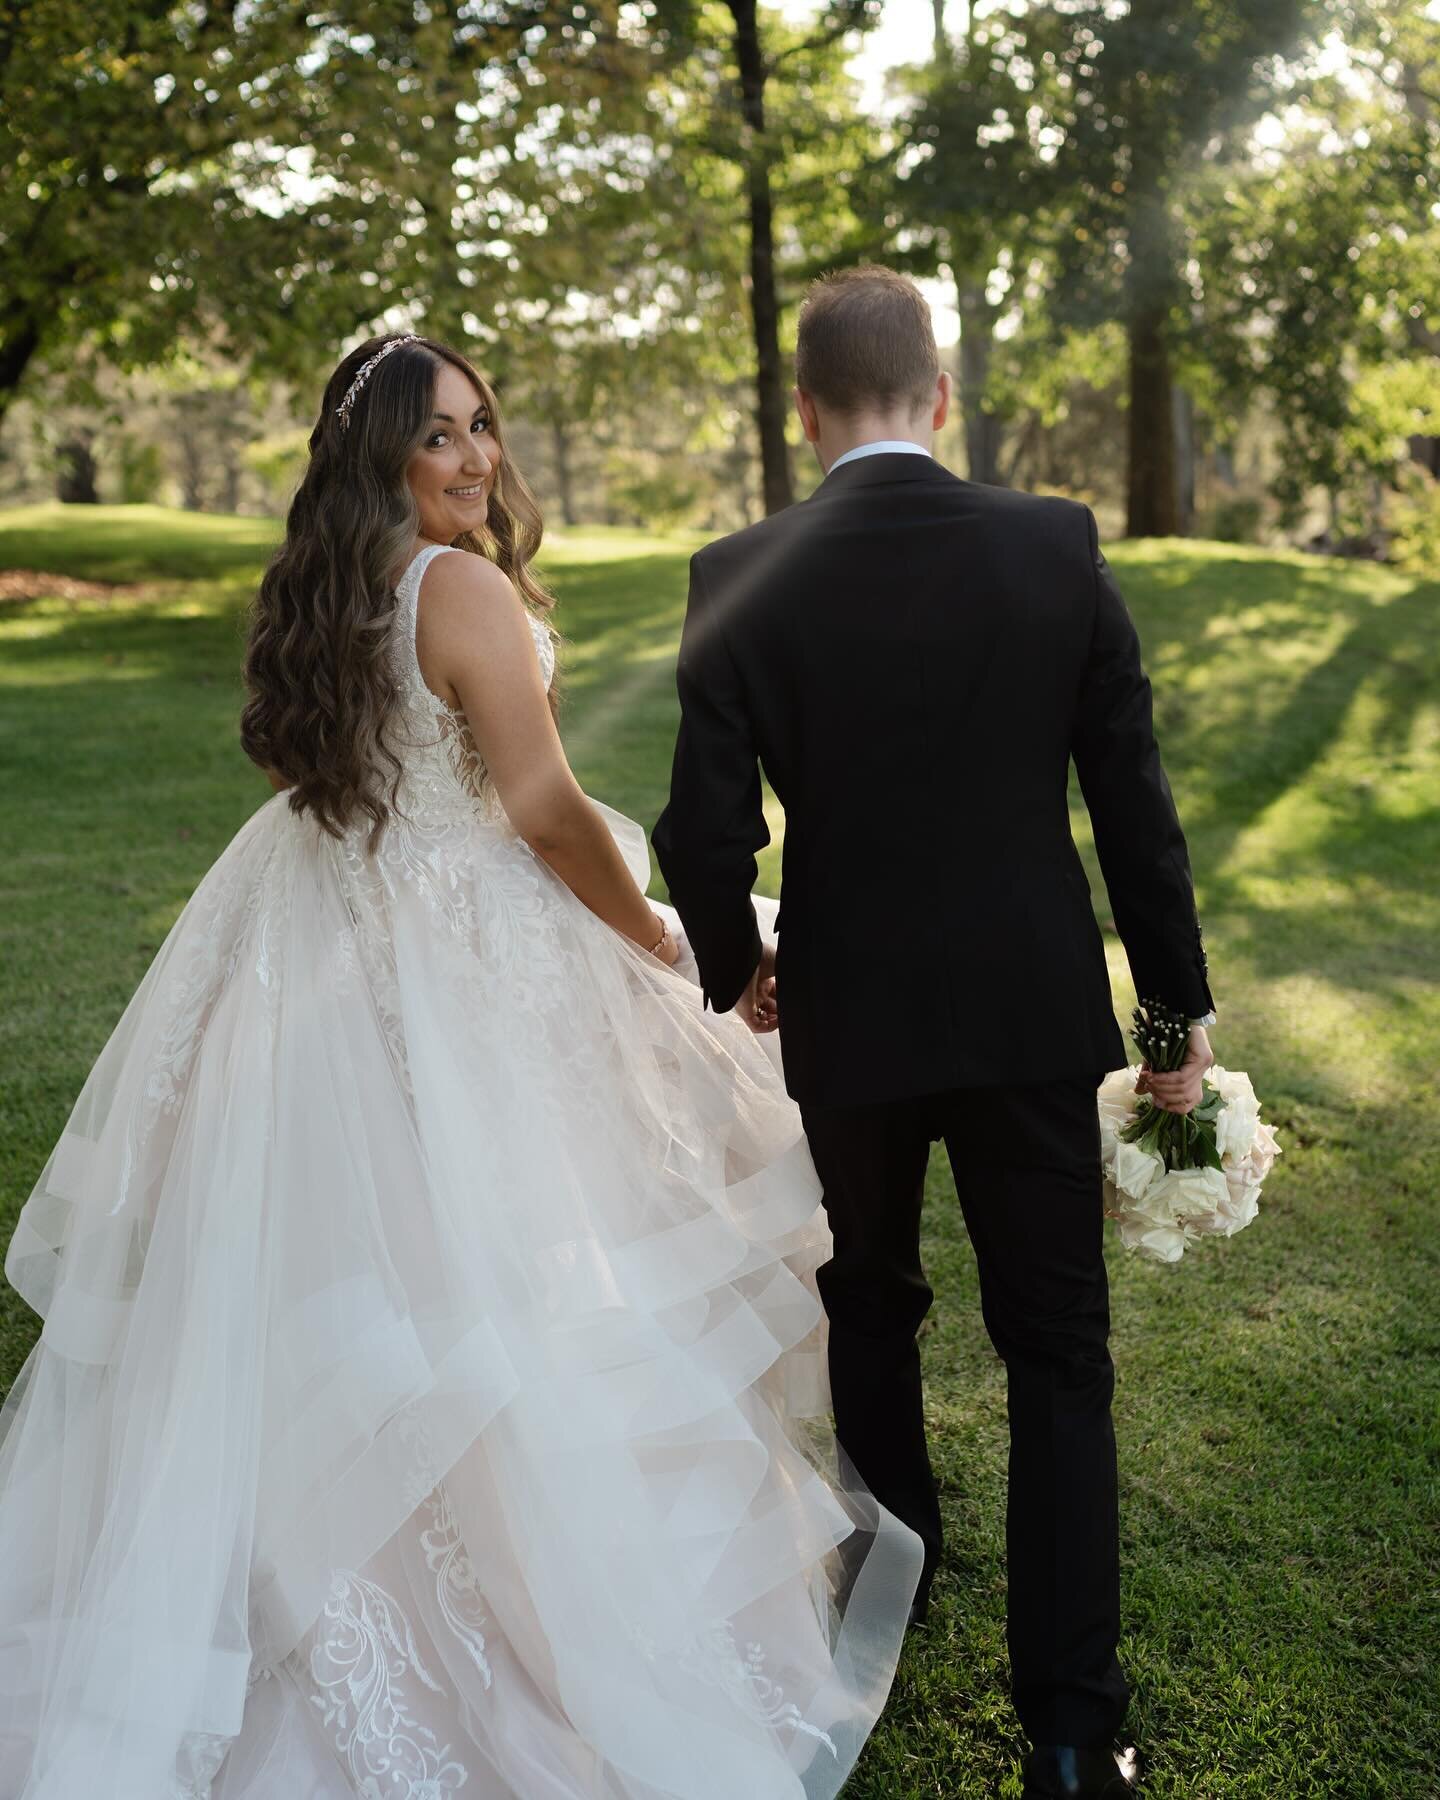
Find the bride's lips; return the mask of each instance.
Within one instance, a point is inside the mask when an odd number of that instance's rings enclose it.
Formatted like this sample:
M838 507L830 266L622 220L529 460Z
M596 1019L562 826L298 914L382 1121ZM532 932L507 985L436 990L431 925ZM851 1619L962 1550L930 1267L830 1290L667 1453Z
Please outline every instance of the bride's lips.
M478 483L474 491L459 491L451 489L446 489L447 496L462 501L478 501L488 499L489 491L488 485Z

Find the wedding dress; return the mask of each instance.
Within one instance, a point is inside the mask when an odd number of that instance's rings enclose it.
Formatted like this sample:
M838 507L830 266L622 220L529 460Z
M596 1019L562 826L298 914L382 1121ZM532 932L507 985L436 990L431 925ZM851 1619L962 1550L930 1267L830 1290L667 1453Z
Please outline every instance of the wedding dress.
M359 826L337 841L275 794L241 828L181 912L94 1066L14 1231L5 1274L45 1325L0 1414L0 1795L21 1800L829 1800L839 1791L888 1694L922 1557L918 1538L875 1503L838 1451L828 1422L825 1329L813 1274L830 1252L814 1169L766 1039L703 1010L699 991L593 916L510 829L463 720L424 685L414 654L415 609L429 546L401 580L392 649L403 691L401 812L372 859ZM649 878L643 832L609 815L639 880ZM550 636L536 620L537 652L553 674Z

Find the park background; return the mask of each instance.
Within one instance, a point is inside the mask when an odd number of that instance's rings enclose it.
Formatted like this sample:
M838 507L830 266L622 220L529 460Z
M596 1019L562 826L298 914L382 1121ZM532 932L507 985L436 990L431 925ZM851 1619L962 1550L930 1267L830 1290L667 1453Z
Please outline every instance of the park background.
M364 6L22 1L0 18L0 1229L5 1241L95 1056L197 879L269 790L237 748L244 609L281 530L325 376L371 330L417 328L455 341L494 379L551 527L540 563L560 596L567 746L587 790L650 824L663 802L676 713L672 669L692 548L807 494L820 475L788 412L787 362L804 285L823 269L875 259L914 273L931 299L959 401L936 452L963 476L1081 498L1095 508L1156 684L1158 733L1190 841L1218 1004L1220 1060L1250 1071L1285 1149L1251 1230L1162 1269L1112 1256L1128 1671L1154 1800L1436 1800L1440 1454L1436 1351L1440 865L1440 6L1262 0L961 5L960 1L392 0ZM950 1546L928 1632L908 1644L891 1708L847 1791L862 1800L1015 1796L1022 1743L1003 1694L1004 1377L981 1329L973 1268L947 1170L934 1167L925 1251L938 1298L922 1340ZM13 1380L39 1326L8 1289L0 1293L0 1390ZM1132 996L1079 800L1073 808L1124 1014ZM761 885L774 892L783 819L775 807Z

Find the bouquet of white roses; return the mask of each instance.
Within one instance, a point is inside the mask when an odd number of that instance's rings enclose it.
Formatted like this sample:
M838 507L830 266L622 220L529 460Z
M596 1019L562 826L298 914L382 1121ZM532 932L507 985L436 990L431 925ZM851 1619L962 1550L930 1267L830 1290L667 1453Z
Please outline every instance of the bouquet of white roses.
M1098 1094L1107 1215L1116 1220L1124 1246L1158 1262L1178 1262L1188 1244L1206 1235L1232 1236L1256 1217L1260 1191L1279 1148L1273 1128L1259 1119L1259 1103L1247 1075L1211 1065L1199 1107L1184 1115L1166 1111L1135 1091L1139 1070L1132 1065L1106 1075ZM1133 1038L1152 1070L1179 1068L1188 1040L1188 1021L1151 1001L1135 1010Z

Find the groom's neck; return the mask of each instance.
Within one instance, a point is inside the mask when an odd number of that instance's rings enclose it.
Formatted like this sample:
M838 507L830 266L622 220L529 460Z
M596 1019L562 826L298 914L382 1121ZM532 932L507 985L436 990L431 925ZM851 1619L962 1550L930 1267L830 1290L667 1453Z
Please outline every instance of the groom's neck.
M920 421L909 415L889 416L878 414L841 418L823 418L815 448L823 470L827 473L839 457L854 449L876 442L897 441L913 443L932 454L934 434L928 419Z

